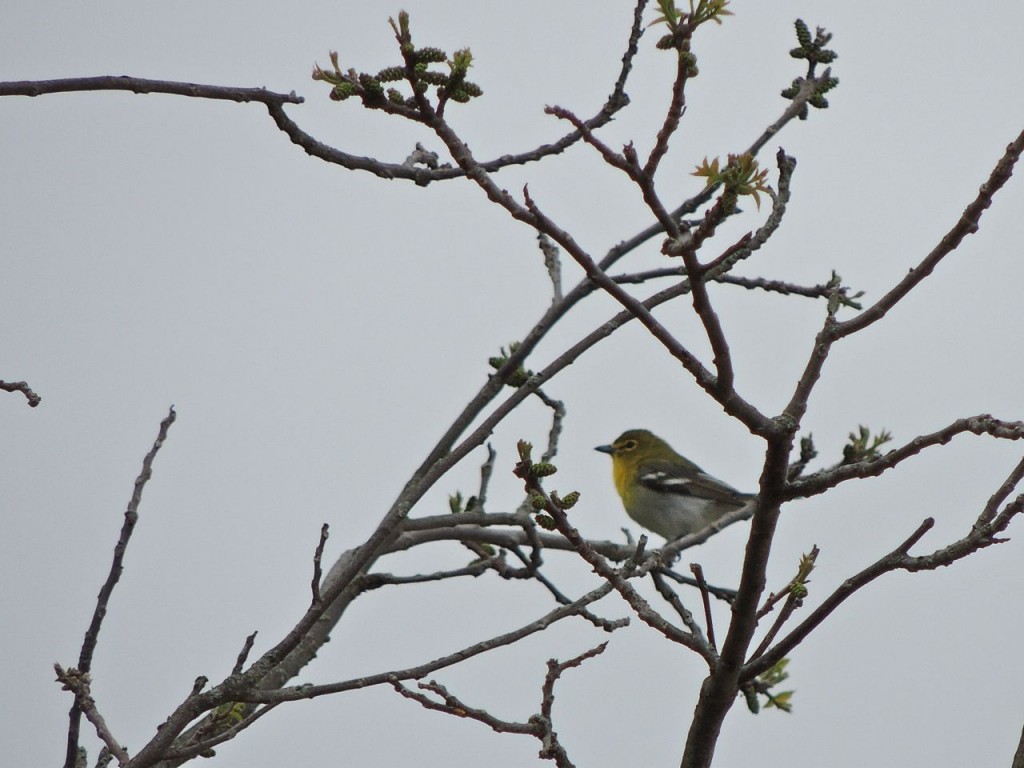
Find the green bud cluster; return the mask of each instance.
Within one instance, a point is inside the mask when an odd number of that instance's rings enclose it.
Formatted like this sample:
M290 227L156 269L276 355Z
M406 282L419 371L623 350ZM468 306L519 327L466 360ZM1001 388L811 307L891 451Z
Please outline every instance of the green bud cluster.
M386 67L375 75L350 69L346 72L341 72L336 51L330 54L333 71L315 67L312 76L314 80L328 82L332 87L330 98L340 102L354 96L360 96L365 107L389 110L408 115L423 108L423 102L412 96L406 96L396 89L384 89L382 83L405 82L414 94L425 95L430 87L437 88L437 104L433 106L440 114L448 100L463 103L484 93L478 85L465 79L472 64L472 52L467 48L456 51L450 60L445 50L432 46L417 48L412 42L408 13L402 11L397 21L390 19L404 61L403 65ZM449 72L441 72L429 69L432 64L447 63Z
M574 491L567 494L559 499L562 509L567 510L572 508L578 501L581 495L578 491Z
M540 462L532 465L531 472L535 478L541 478L553 475L558 471L556 465L546 462Z
M824 47L832 40L832 35L819 27L813 39L807 26L801 19L796 19L795 24L797 38L800 46L790 51L790 55L794 58L807 60L812 63L827 64L832 63L838 56L836 52Z
M549 531L552 531L556 529L556 524L553 518L546 514L539 514L534 517L537 524L542 528Z
M801 110L798 116L801 120L807 119L808 113L807 105L823 110L830 105L824 95L839 84L838 78L832 77L829 69L824 70L823 77L815 77L815 67L820 64L830 64L839 56L836 52L825 47L833 36L821 28L817 29L813 38L807 25L801 20L797 18L795 25L799 46L790 51L791 57L808 61L807 76L794 79L789 87L780 92L784 99L796 99L805 84L810 81L814 81L814 90Z
M518 342L512 342L509 346L507 352L504 346L500 350L500 355L488 358L488 363L493 369L498 370L504 366L508 361L509 357L517 351L520 346ZM518 388L526 384L533 372L528 370L521 365L509 377L506 383L509 387Z

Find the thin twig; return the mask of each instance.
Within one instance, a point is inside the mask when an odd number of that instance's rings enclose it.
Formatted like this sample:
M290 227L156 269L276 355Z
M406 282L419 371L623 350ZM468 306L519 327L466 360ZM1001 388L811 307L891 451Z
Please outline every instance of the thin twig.
M90 675L82 670L74 668L65 670L58 664L53 664L58 680L62 685L62 689L71 691L74 695L76 709L83 714L94 727L98 735L109 751L118 761L120 765L125 765L130 759L128 752L112 734L104 719L97 709L95 701L91 694L90 685Z
M692 67L692 60L687 56L677 55L676 74L671 93L671 100L661 127L658 132L654 146L642 171L644 175L653 180L661 160L668 151L670 139L677 129L686 110L685 91Z
M304 131L288 116L280 105L268 104L268 110L277 127L309 155L351 170L362 170L387 179L408 179L423 187L432 182L465 177L465 169L441 166L435 169L420 167L408 167L403 164L385 162L344 152L323 143ZM624 90L643 31L642 12L647 0L638 0L629 38L618 77L611 93L598 112L584 124L591 130L607 125L630 101ZM521 153L508 154L480 164L485 172L492 173L511 166L529 164L561 153L582 139L581 131L575 130L555 141Z
M329 534L329 525L324 523L321 529L319 541L314 553L313 564L313 574L311 583L312 601L314 605L321 603L322 559L324 550Z
M35 393L25 381L15 382L10 382L0 381L0 390L11 392L22 392L25 396L30 407L37 407L41 401L41 397Z
M659 559L655 556L643 559L643 550L647 537L642 537L637 552L622 571L615 569L584 539L570 522L564 510L556 504L530 473L530 460L525 459L516 467L516 474L523 479L528 494L544 499L543 510L549 514L554 521L558 531L563 534L573 547L595 572L613 586L641 620L670 640L681 644L697 652L711 664L710 650L703 638L678 628L654 610L629 582L629 578L644 575L657 565Z
M566 670L579 667L582 663L603 653L608 643L604 642L565 662L559 662L555 659L550 659L547 664L548 669L542 688L541 710L539 716L531 717L531 722L538 730L537 737L543 742L540 757L553 760L558 768L572 768L572 763L554 728L553 708L555 699L554 688L556 682Z
M400 576L388 573L374 573L365 575L360 581L361 590L369 591L391 585L402 585L428 583L467 576L477 577L489 570L496 570L505 558L499 553L486 558L482 558L462 567L427 573Z
M203 737L185 746L168 749L163 757L163 761L179 764L201 755L208 755L213 748L236 737L243 731L250 727L261 718L275 709L279 704L269 704L247 712L242 720L210 737Z
M695 621L692 614L684 605L676 592L668 585L663 573L656 569L652 569L649 573L656 588L665 600L669 603L679 616L683 623L691 633L703 641L707 642L703 631Z
M288 94L277 93L261 88L234 87L150 79L126 76L99 76L37 81L18 81L0 82L0 96L26 96L33 97L54 93L111 90L116 91L128 91L138 94L158 93L214 100L225 100L243 103L257 102L269 105L302 104L305 100L293 92Z
M552 419L548 437L547 446L541 457L541 461L550 462L557 456L559 439L561 435L563 421L566 415L566 410L564 402L550 397L539 388L535 392L536 396L548 407L552 410Z
M492 476L497 454L496 450L488 443L486 447L487 453L487 458L481 466L480 471L480 481L477 496L477 503L474 510L479 509L481 512L485 510L489 484Z
M843 338L859 331L878 321L913 289L929 276L944 258L958 248L964 238L978 230L982 214L990 206L995 195L1012 176L1015 165L1024 151L1024 130L1008 145L1004 154L995 165L988 178L981 186L975 199L966 206L959 219L927 256L915 267L911 268L897 284L874 304L849 320L839 323L834 332L837 338Z
M766 145L775 136L792 120L798 118L806 108L809 100L814 96L816 91L830 79L830 72L826 72L821 75L804 77L797 95L792 99L778 119L766 128L747 149L745 153L755 157Z
M959 419L945 427L932 433L917 436L904 445L892 450L877 458L837 467L788 483L785 493L785 499L803 498L817 495L848 480L878 476L927 448L945 444L960 434L988 435L998 439L1015 440L1024 439L1024 422L1019 421L1013 422L997 419L988 414L980 414L976 416Z
M708 642L713 651L717 652L717 645L715 636L709 596L709 588L705 579L701 565L697 563L691 563L690 568L699 586L706 622Z
M975 525L980 526L990 524L995 518L999 508L1024 478L1024 458L1022 458L989 500L977 518Z
M267 703L306 699L390 683L394 680L419 680L439 670L453 666L475 656L509 645L545 629L555 623L569 617L577 615L582 608L605 597L613 590L610 584L604 583L567 606L559 606L538 619L510 632L479 642L447 655L417 666L328 684L285 687L276 690L254 691L246 696L246 700L255 703Z
M124 519L107 578L100 590L92 617L81 647L77 669L83 676L89 674L102 623L107 613L109 602L122 573L124 556L138 518L138 510L145 485L152 475L152 467L156 456L165 441L170 427L176 419L176 413L172 405L167 415L161 422L156 439L143 460L141 471L135 481L133 492L124 514ZM77 759L81 711L77 698L69 713L69 724L65 768L74 768Z
M885 573L905 567L908 557L907 553L934 525L933 518L927 518L914 532L897 547L874 563L846 580L783 639L757 659L745 665L740 678L741 683L751 680L773 666L801 642L843 602L861 588Z
M791 596L793 591L809 582L808 576L812 570L820 551L818 545L813 545L811 551L801 558L797 573L781 591L771 593L760 610L755 615L756 619L760 620L769 614L777 603L781 601L784 597Z
M244 644L237 657L232 670L232 675L239 675L242 671L254 644L258 632L255 631L246 637Z
M768 242L782 224L791 195L791 182L797 163L796 159L788 155L780 148L776 155L776 163L779 171L778 192L769 192L772 202L772 208L763 225L752 234L747 234L703 267L707 279L712 280L728 277L727 271L743 260L747 259Z
M475 720L486 725L496 732L526 735L533 735L534 729L530 724L503 720L492 715L485 710L471 707L449 692L445 686L433 680L417 684L419 689L433 693L441 698L440 703L425 695L412 690L397 680L392 680L392 686L401 696L417 702L426 709L464 718Z
M668 578L680 584L684 584L699 589L701 588L700 582L695 578L685 576L666 567L661 567L657 570ZM735 598L736 594L736 590L728 588L719 587L705 582L704 586L711 596L730 604Z

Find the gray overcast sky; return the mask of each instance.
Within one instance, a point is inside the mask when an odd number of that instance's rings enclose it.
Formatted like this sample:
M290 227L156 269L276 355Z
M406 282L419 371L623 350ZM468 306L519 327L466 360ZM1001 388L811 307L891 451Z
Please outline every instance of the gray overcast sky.
M0 99L0 380L28 380L44 401L30 410L18 394L0 397L6 451L0 466L3 699L0 740L10 766L58 765L69 700L52 681L52 662L73 664L142 458L172 402L180 414L158 463L96 657L94 692L115 734L137 749L200 675L223 676L251 630L264 650L302 614L320 523L332 524L331 556L361 541L456 411L487 375L486 358L526 331L551 298L533 237L463 182L417 188L313 161L278 132L261 107L119 92ZM799 163L784 229L742 273L816 284L835 270L874 300L940 240L1024 123L1023 3L733 1L735 14L695 42L701 71L662 184L684 196L698 189L689 172L700 159L742 149L785 107L778 94L802 69L790 57L793 18L833 30L840 82L831 106L776 138ZM738 704L728 720L715 765L1008 765L1021 727L1022 541L1002 544L940 573L892 575L859 594L793 656L794 713L751 716ZM374 2L6 2L0 5L0 80L114 74L297 91L308 100L287 112L325 143L398 162L428 135L329 99L308 73L335 48L343 65L373 70L397 59L387 19L403 6ZM975 412L1021 419L1024 186L1018 177L997 197L980 230L883 324L834 350L805 425L829 458L858 423L891 430L899 442ZM606 0L498 4L408 1L416 40L448 49L471 46L484 98L449 115L480 158L523 150L562 134L546 103L592 115L612 87L633 4ZM746 490L756 486L761 445L708 401L650 338L631 327L593 351L548 387L569 405L558 478L583 492L576 520L587 536L617 538L625 518L612 491L606 457L591 450L629 427L652 427L712 473ZM1020 456L1020 447L964 438L907 464L901 472L788 508L782 519L770 585L784 586L800 553L821 546L811 601L903 540L929 514L938 519L921 552L959 536ZM388 689L283 707L219 753L218 766L321 764L522 765L535 758L537 744L419 709ZM696 659L637 626L613 636L609 652L563 679L557 727L578 765L677 765L702 668ZM537 587L484 579L375 593L359 601L302 680L325 682L421 662L540 615L550 604ZM821 306L722 288L713 293L736 353L738 388L768 412L784 404L811 348ZM550 164L503 172L500 183L517 192L526 181L539 204L597 254L650 223L631 188L581 146ZM438 677L471 703L512 719L535 711L546 658L573 656L605 638L576 623ZM647 35L630 90L634 103L602 136L648 148L673 65ZM517 504L514 440L545 437L546 413L532 403L494 433L499 462L491 496L492 512ZM693 554L715 583L735 583L746 526L734 526ZM615 310L610 300L596 296L538 351L534 369ZM474 490L479 456L436 486L416 514L444 511L448 492ZM397 573L452 565L466 556L443 546L384 564ZM701 354L707 352L683 303L658 315ZM581 590L593 581L569 556L550 556L553 570ZM763 220L752 206L725 239ZM664 264L653 244L629 266ZM619 617L626 608L609 599L604 614Z

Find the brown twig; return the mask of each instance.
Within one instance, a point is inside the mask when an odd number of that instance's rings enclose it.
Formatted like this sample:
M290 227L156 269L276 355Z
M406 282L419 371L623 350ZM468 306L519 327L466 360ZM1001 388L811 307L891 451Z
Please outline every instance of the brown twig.
M789 425L799 425L807 409L810 393L819 378L833 343L864 329L883 318L892 308L932 273L941 261L958 247L966 236L977 231L982 214L991 204L993 197L1011 177L1015 165L1024 149L1024 130L1008 145L1004 154L996 164L974 200L966 207L958 220L934 248L891 289L876 302L849 320L839 322L835 316L838 305L830 307L822 327L818 333L803 373L783 414Z
M329 684L296 686L264 691L253 691L245 699L255 703L270 703L305 699L385 684L389 684L394 680L418 680L438 671L500 647L504 647L543 630L555 623L569 617L577 615L581 609L603 598L612 591L611 585L603 583L567 606L559 606L538 619L510 632L474 644L429 662L412 667Z
M680 574L666 567L661 567L657 569L663 575L679 584L683 584L700 589L701 587L700 583L697 579ZM705 582L704 586L707 590L709 595L730 604L735 598L736 594L736 590L712 585ZM664 557L664 548L661 549L661 557Z
M710 646L713 651L717 652L717 645L715 636L709 596L709 589L703 573L701 565L697 563L691 563L690 568L698 584L699 588L701 594L706 623L708 640Z
M751 680L773 666L801 642L829 615L843 602L858 590L885 573L906 567L909 559L908 552L934 525L934 519L928 518L905 540L893 550L868 567L846 580L802 622L774 646L758 658L744 665L740 678L741 683Z
M797 573L793 579L780 590L769 595L765 603L755 615L755 620L759 622L768 615L784 596L785 600L775 619L749 660L755 659L767 650L784 625L798 608L802 607L807 593L807 585L810 581L809 577L820 552L816 544L809 553L800 558L800 564L797 568Z
M999 506L1003 504L1009 496L1020 484L1024 477L1024 458L1022 458L1004 481L990 498L976 520L975 526L983 526L991 524L997 516Z
M679 616L682 622L693 635L710 646L710 642L705 637L704 632L696 622L692 614L684 605L678 595L668 584L663 573L657 569L652 569L649 573L657 590Z
M152 475L152 467L156 456L165 441L170 427L177 417L173 405L160 425L157 437L149 451L143 459L142 468L135 482L133 492L124 514L124 520L119 537L114 549L114 554L108 575L99 593L91 621L84 637L76 669L84 676L88 676L102 623L106 615L110 599L123 570L124 555L138 518L138 510L145 485ZM69 713L69 724L65 764L65 768L74 768L77 759L81 710L77 698Z
M554 685L566 670L578 667L585 661L600 654L605 650L607 643L603 643L563 663L551 658L547 663L547 671L542 688L542 697L540 713L531 717L524 723L501 719L482 709L470 706L453 694L442 684L434 680L418 683L418 691L413 690L395 677L388 681L401 696L416 702L426 709L480 722L496 732L533 736L543 743L540 753L541 758L550 759L563 768L571 768L572 764L553 727ZM435 699L420 690L433 694Z
M814 545L809 553L801 558L797 573L783 589L776 593L771 593L760 610L756 614L756 619L760 620L769 614L777 603L784 598L791 597L794 589L798 589L809 581L808 576L813 568L820 551L817 545Z
M412 690L397 679L389 681L396 692L405 698L415 701L426 709L443 713L458 717L471 719L486 725L496 732L526 735L533 735L535 729L529 724L503 720L482 709L471 707L449 692L445 686L433 680L423 683L418 683L417 687L422 691L427 691L439 697L440 702L422 693Z
M670 139L677 129L686 110L685 90L692 67L692 60L688 56L678 55L677 59L675 80L672 87L670 103L654 144L647 161L642 170L643 174L653 180L661 161L668 151Z
M0 96L23 96L34 97L46 94L89 91L128 91L138 94L158 93L206 99L232 101L241 103L256 102L272 105L291 104L301 104L305 100L293 92L289 94L276 93L263 88L234 87L149 79L129 76L96 76L49 80L0 82Z
M553 710L554 704L554 685L566 670L579 667L586 661L603 653L608 643L604 642L565 662L559 662L555 659L550 659L547 663L547 671L542 688L542 698L540 715L529 720L537 730L536 734L543 744L539 757L553 760L558 768L572 768L572 764L565 749L561 744L554 726Z
M75 708L80 712L85 715L89 722L93 724L97 734L111 754L117 759L120 765L125 765L130 759L128 752L112 734L104 719L97 709L95 701L91 694L90 685L91 681L90 676L87 672L74 668L65 670L57 663L54 667L57 677L57 681L62 684L62 689L70 691L75 695Z
M0 381L0 390L11 392L22 392L25 396L30 407L37 407L41 401L41 397L35 393L25 381L15 382L10 382Z
M488 557L479 559L463 567L405 576L377 572L365 575L359 582L359 586L362 591L370 591L386 586L428 583L467 576L475 578L490 570L506 571L500 566L504 561L504 556L499 553Z
M232 675L239 675L242 671L256 639L258 632L255 631L246 637L244 644L237 657L232 670Z
M1024 151L1024 130L1007 146L1004 154L992 169L987 180L982 184L975 199L966 206L959 219L941 239L939 243L888 292L874 304L852 318L837 325L833 332L836 339L845 337L864 329L879 320L932 272L944 258L957 249L965 237L978 231L980 219L985 210L990 206L995 195L1012 176L1015 165Z
M997 419L988 414L981 414L976 416L958 419L947 426L932 433L917 436L904 445L894 449L875 459L840 466L787 483L785 498L790 499L815 496L847 480L878 476L927 448L945 444L960 434L988 435L999 439L1014 440L1024 439L1024 422L1013 422Z
M324 523L321 529L319 541L314 553L313 564L313 574L311 583L312 599L314 606L322 602L321 592L322 570L322 558L324 550L329 534L329 525Z
M629 582L630 578L646 574L660 562L657 557L643 558L646 537L642 537L636 553L621 571L612 567L579 533L569 521L565 512L538 483L532 472L533 462L525 458L516 466L515 474L522 479L527 493L538 500L543 499L542 510L551 516L557 529L597 574L608 582L631 607L640 620L669 639L693 650L711 663L710 651L704 638L680 629L666 620L643 598Z

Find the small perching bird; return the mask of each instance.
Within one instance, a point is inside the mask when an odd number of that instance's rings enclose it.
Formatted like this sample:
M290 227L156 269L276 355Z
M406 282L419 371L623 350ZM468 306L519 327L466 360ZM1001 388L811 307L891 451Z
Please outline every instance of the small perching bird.
M664 537L669 541L705 528L726 513L744 506L754 498L705 473L700 467L674 451L668 443L647 430L636 429L626 431L611 444L599 446L595 449L612 457L614 483L628 515L641 526Z

